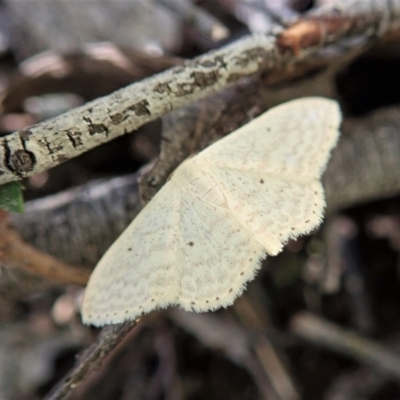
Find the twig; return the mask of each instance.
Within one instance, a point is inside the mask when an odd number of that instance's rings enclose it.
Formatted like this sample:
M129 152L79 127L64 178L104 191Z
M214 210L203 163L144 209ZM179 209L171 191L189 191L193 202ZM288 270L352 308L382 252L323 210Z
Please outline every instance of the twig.
M98 369L102 362L115 347L129 332L137 323L137 321L130 321L122 324L106 326L101 331L95 342L92 343L85 351L80 354L74 367L70 373L43 399L45 400L59 400L67 398L93 370Z
M389 383L390 379L374 371L367 367L360 367L359 369L355 370L346 371L341 374L331 382L330 387L328 387L324 396L324 400L365 400L370 399L381 390Z
M345 370L330 383L330 386L327 390L324 399L327 400L340 400L369 399L382 390L384 386L390 383L390 377L385 376L365 366L361 366L357 369L352 368L349 370ZM400 347L399 336L389 338L389 340L384 340L385 345L390 347L394 352L399 353L400 351Z
M234 83L241 79L263 71L271 71L282 65L287 65L316 53L322 48L343 38L362 34L366 38L375 38L400 27L400 0L375 3L367 1L363 3L350 1L309 15L276 37L264 35L248 36L234 43L185 63L183 67L176 67L115 92L108 96L94 101L60 116L23 130L17 131L1 140L2 155L0 161L0 184L16 180L53 167L92 148L138 128L138 127L190 102L202 98Z
M400 382L400 355L396 355L390 350L368 339L362 337L358 334L342 328L334 324L316 316L308 312L300 312L293 317L290 324L290 328L293 333L299 337L318 346L320 346L352 358L363 364L365 364L387 376Z
M266 336L260 336L253 345L254 350L279 399L284 400L295 400L300 399L300 395L286 367L282 361L282 356ZM269 330L267 319L257 311L247 295L239 298L234 304L234 310L242 322L248 329L262 331L264 332Z
M130 132L170 111L198 98L203 97L237 81L240 77L257 73L266 62L273 48L273 40L265 35L256 37L247 37L218 51L202 56L191 62L187 62L184 67L176 67L131 85L108 96L94 101L60 116L17 132L1 139L1 145L3 152L0 162L0 183L22 178L55 166L90 149L124 134ZM276 60L272 59L268 61L276 66Z

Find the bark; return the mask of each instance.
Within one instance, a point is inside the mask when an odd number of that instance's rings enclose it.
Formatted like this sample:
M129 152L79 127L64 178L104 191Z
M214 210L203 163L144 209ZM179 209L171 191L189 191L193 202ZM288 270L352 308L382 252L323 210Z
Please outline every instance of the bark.
M400 185L400 157L400 109L397 105L376 111L364 118L355 118L345 119L342 126L342 134L338 145L334 150L329 166L324 176L324 180L329 212L370 201L389 197L399 193Z
M141 209L138 192L137 174L108 180L95 181L77 188L69 190L53 196L26 203L26 211L23 215L16 214L11 217L14 225L25 240L39 249L73 265L93 268L103 253L119 235ZM39 277L8 265L0 265L0 295L15 298L24 298L54 286L54 282Z
M173 109L181 107L189 102L212 93L236 81L244 75L254 74L260 70L273 46L271 38L263 36L245 38L227 47L187 63L182 67L176 67L115 92L109 96L93 101L62 115L26 129L15 132L1 139L2 156L0 160L0 183L23 178L55 166L90 149L136 129L144 124L157 118ZM276 60L269 60L275 66Z
M137 323L137 321L130 321L116 325L110 325L103 328L96 340L84 351L79 356L76 367L56 386L53 389L46 397L47 400L53 400L66 398L87 376L92 371L98 368L101 363L104 359L132 329Z
M50 253L72 264L93 267L104 251L119 235L141 209L137 187L137 174L125 177L96 181L81 186L49 197L27 203L25 214L13 216L14 225L26 241L33 244L39 249Z

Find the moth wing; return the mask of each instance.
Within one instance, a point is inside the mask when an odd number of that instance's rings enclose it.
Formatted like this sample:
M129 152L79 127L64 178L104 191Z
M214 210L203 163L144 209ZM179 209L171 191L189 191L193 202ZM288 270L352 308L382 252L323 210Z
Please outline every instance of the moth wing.
M116 241L111 246L100 261L93 272L86 288L82 308L82 318L85 323L98 326L132 320L156 308L165 307L174 303L177 297L176 276L176 269L179 264L180 254L180 239L176 228L179 217L179 212L181 191L169 181L138 215Z
M253 233L256 239L264 248L269 255L275 255L279 253L288 239L307 233L319 225L322 219L325 203L323 189L319 180L294 180L273 174L250 170L243 171L230 169L214 168L213 174L226 199L228 207L242 224Z
M195 159L207 165L219 166L223 168L242 169L274 173L280 177L288 176L298 178L298 177L319 178L324 170L330 152L337 142L341 117L338 105L335 101L317 97L310 97L293 100L273 108L201 152Z
M320 179L329 158L330 152L337 142L341 118L339 108L336 101L315 97L290 101L270 110L199 154L195 159L201 168L209 170L224 194L228 206L241 223L254 233L258 240L270 255L278 254L287 240L309 232L321 222L325 205L324 194Z
M260 267L261 260L265 255L265 250L261 244L257 242L252 232L243 225L230 210L225 206L223 194L213 180L208 178L204 179L208 185L202 186L198 181L193 191L188 191L188 195L182 197L181 210L181 226L183 255L181 277L181 286L179 292L179 305L187 311L207 311L231 305L238 296L243 292L246 282L254 278L256 272Z
M98 326L135 319L143 313L176 304L186 310L199 311L207 311L232 304L235 298L242 293L247 281L253 278L260 265L260 260L265 254L264 248L256 241L252 232L245 228L225 205L223 194L209 174L200 171L192 161L188 160L180 166L171 179L142 211L105 254L95 269L87 286L82 309L83 322Z

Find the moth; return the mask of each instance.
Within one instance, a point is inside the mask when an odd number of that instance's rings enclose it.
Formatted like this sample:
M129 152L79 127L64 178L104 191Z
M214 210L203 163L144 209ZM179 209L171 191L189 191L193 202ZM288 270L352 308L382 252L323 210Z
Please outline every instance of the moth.
M291 101L273 108L181 164L167 182L109 249L94 270L85 292L82 309L82 316L85 323L99 326L132 320L155 309L176 305L188 311L204 312L231 305L244 290L247 282L253 279L265 255L277 255L288 240L310 232L321 223L325 206L324 191L320 180L332 150L338 139L341 116L338 104L332 100L316 97L309 97Z

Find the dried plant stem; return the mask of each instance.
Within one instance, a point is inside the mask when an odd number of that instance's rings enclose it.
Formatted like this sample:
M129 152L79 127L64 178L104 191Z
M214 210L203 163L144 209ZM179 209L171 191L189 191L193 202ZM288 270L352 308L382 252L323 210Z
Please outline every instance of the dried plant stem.
M400 382L400 356L394 354L391 350L384 347L371 340L362 337L356 333L342 328L308 312L300 312L293 317L291 321L291 331L297 336L316 345L326 348L352 358L364 364L368 365L383 374Z

